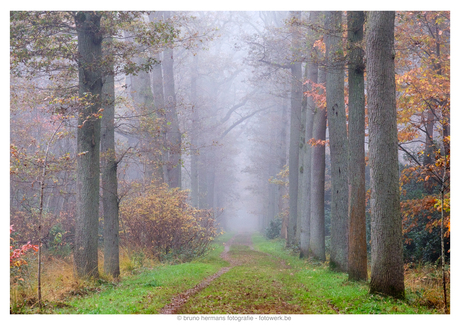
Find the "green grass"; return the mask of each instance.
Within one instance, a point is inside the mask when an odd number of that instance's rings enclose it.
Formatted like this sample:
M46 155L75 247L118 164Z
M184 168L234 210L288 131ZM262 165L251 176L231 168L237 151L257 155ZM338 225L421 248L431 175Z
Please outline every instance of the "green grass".
M290 271L285 265L261 252L251 250L246 246L232 246L229 253L233 259L239 260L242 264L234 267L213 282L179 310L180 313L189 314L256 314L279 313L287 314L296 313L305 313L305 309L293 300L292 289L284 285L289 277Z
M229 252L230 257L238 263L189 300L178 312L186 314L271 314L275 313L288 314L389 314L440 313L440 311L422 306L409 294L407 300L397 300L368 293L368 282L348 282L346 274L331 271L326 264L309 260L300 260L297 256L284 248L284 240L268 240L256 233L252 238L255 250L251 250L248 246L238 244L238 236ZM232 234L225 234L217 239L210 253L189 263L156 266L150 269L141 269L139 274L123 277L119 283L100 281L99 285L85 288L75 292L64 301L50 302L44 312L66 314L155 314L171 301L172 297L191 288L229 263L221 259L220 255L224 248L223 243L231 238Z
M284 241L278 240L268 241L259 235L254 235L253 240L255 248L259 250L270 254L275 257L283 259L292 269L293 276L286 281L285 285L292 287L295 300L311 305L313 313L332 313L367 314L389 314L440 313L437 310L418 305L409 297L405 300L398 300L388 297L383 297L379 295L369 295L368 290L368 283L364 282L354 282L348 281L346 274L332 271L325 264L309 260L301 260L284 249Z
M198 284L206 277L215 273L222 267L229 265L219 257L224 248L222 243L231 238L230 233L219 237L214 244L214 249L208 254L192 262L174 265L162 265L135 275L123 279L117 284L105 283L98 287L96 292L92 292L86 295L73 297L64 302L66 306L62 303L58 304L62 308L55 308L48 312L63 314L157 314L160 309L170 302L172 297Z

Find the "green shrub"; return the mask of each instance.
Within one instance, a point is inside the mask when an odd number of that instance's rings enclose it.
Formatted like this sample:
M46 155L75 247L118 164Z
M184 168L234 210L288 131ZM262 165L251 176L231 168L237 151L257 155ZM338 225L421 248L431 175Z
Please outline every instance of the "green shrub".
M269 226L265 229L265 237L269 239L272 239L280 237L282 223L282 219L280 218L275 218L274 220L270 221L270 222Z

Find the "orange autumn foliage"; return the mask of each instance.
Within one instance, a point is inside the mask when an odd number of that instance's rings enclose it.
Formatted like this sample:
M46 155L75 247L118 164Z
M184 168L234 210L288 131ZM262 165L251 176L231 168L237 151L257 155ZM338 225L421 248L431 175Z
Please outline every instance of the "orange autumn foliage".
M166 184L157 185L153 183L145 187L135 183L134 193L120 205L121 228L121 240L125 245L146 250L152 255L160 260L171 257L176 259L187 260L205 253L209 248L212 241L219 233L212 210L198 210L187 203L188 191L182 191L177 188L170 189Z
M401 148L405 153L409 163L403 170L400 177L403 198L401 204L403 219L403 233L407 234L418 225L424 226L427 231L431 233L433 229L441 226L441 221L439 217L441 210L441 204L440 193L442 188L444 195L444 237L449 237L450 233L450 120L450 13L441 11L398 12L395 30L395 44L396 54L395 61L397 73L395 77L398 96L398 138ZM402 186L411 182L422 183L426 192L416 198L404 200L406 193ZM427 141L430 135L432 144Z

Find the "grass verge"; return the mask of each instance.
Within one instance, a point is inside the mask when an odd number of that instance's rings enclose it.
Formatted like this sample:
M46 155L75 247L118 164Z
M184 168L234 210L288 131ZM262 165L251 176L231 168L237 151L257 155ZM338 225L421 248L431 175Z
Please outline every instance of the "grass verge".
M312 305L312 313L335 313L358 314L409 314L442 313L442 310L425 306L409 292L405 300L399 300L378 295L368 295L368 282L356 282L348 281L347 274L331 271L326 264L310 260L302 260L292 254L284 248L284 241L280 240L268 241L260 235L253 235L253 241L256 249L281 259L291 268L292 277L286 279L284 285L293 288L292 293L296 300L303 305Z
M117 283L104 278L94 281L82 282L76 290L67 291L66 295L62 295L54 300L47 300L41 313L74 314L156 314L162 307L170 302L172 297L194 286L210 275L216 273L221 267L229 265L219 257L224 248L223 243L231 238L231 234L224 234L216 239L213 244L213 248L208 254L188 263L172 265L162 264L151 267L129 268ZM23 313L38 313L38 308L26 305L18 312ZM59 286L59 278L54 282L48 282L46 286L53 287Z

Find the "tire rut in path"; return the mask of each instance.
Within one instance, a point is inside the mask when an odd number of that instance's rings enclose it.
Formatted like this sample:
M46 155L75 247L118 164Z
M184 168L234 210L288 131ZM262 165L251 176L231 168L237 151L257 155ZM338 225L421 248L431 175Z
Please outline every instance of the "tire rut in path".
M239 234L234 236L230 240L226 242L224 248L224 252L221 253L220 257L230 263L230 266L221 268L218 272L205 279L194 287L172 298L171 303L167 304L160 310L159 314L174 314L187 302L189 298L193 296L205 288L213 281L219 277L223 274L227 272L235 266L240 264L240 262L230 257L229 252L231 246L236 237L243 237L243 240L237 243L248 246L253 250L252 242L250 234Z

